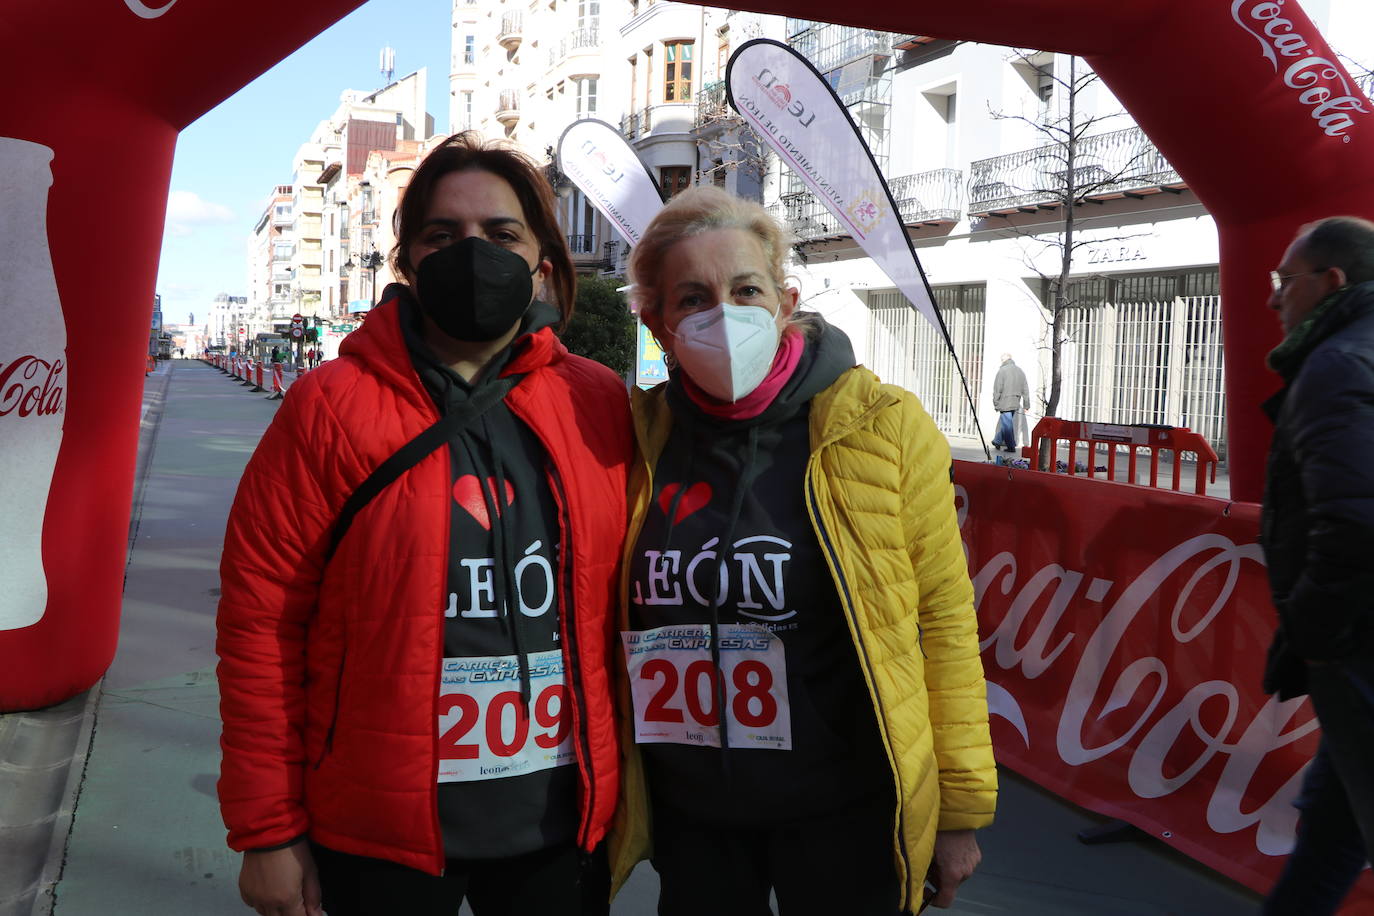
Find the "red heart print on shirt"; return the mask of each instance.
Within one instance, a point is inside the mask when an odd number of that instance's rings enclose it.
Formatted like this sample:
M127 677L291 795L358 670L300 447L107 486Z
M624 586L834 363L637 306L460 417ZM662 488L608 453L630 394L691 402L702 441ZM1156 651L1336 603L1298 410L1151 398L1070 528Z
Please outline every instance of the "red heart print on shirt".
M461 477L454 483L453 492L455 501L485 529L490 531L491 523L478 479L475 475L469 474ZM488 477L485 481L488 490L497 506L500 515L501 509L494 478ZM515 499L514 489L510 481L505 480L505 505L512 505Z
M671 524L677 524L698 510L709 504L713 494L712 489L706 481L700 481L687 488L678 504L676 515ZM658 503L660 509L666 516L680 487L678 483L670 483L661 490Z

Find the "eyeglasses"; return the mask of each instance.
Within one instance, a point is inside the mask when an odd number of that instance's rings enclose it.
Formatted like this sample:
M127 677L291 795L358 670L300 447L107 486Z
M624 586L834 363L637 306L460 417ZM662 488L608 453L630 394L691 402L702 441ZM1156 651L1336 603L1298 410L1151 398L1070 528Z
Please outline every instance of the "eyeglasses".
M1322 273L1330 268L1323 267L1316 269L1287 275L1281 274L1276 271L1270 271L1269 274L1273 291L1277 292L1284 288L1289 280L1302 276Z

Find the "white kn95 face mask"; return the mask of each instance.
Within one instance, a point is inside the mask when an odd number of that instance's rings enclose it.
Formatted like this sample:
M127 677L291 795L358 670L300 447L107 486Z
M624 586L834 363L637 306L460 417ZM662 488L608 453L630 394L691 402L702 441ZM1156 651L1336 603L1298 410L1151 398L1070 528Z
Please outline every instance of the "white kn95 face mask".
M735 402L754 391L768 374L778 348L780 336L774 315L765 308L721 303L715 307L683 318L674 332L675 343L673 354L695 384L709 394L723 401Z

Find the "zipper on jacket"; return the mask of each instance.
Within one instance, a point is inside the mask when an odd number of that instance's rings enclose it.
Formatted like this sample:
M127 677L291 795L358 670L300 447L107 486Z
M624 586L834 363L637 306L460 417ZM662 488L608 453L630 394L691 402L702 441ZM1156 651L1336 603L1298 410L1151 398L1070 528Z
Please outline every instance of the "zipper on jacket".
M560 523L563 530L559 553L560 576L562 587L559 606L559 623L563 644L562 648L568 681L568 692L573 718L573 729L575 750L585 772L584 787L586 802L579 831L579 847L587 848L594 816L596 789L596 775L593 771L593 760L591 752L586 711L583 707L584 695L580 653L578 649L578 641L572 621L572 560L573 550L571 517L566 494L561 479L550 452L549 477L553 492L560 511Z
M907 882L901 891L906 899L912 880L911 857L907 848L904 828L905 808L899 768L888 731L888 720L866 645L863 642L849 587L833 543L822 519L811 468L808 464L806 476L807 497L813 522L839 590L842 607L851 624L860 664L864 670L878 714L877 719L892 769L897 806L896 840L907 874Z
M340 655L335 694L329 725L327 729L321 751L313 766L314 769L318 770L327 756L332 752L333 741L341 709L341 696L347 652L347 645L345 637L341 634L342 647Z

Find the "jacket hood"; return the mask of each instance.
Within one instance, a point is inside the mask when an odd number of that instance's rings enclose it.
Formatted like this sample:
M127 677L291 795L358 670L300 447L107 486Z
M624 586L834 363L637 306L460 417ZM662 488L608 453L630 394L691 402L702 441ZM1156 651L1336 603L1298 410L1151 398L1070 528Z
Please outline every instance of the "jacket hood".
M340 355L364 363L368 370L398 389L414 389L417 398L428 400L412 365L401 324L403 320L418 320L419 310L409 286L393 282L384 289L382 301L371 311L361 327L347 336L340 348ZM525 373L563 361L568 351L551 329L559 317L556 308L536 299L527 311L521 331L512 345L512 355L500 374Z

